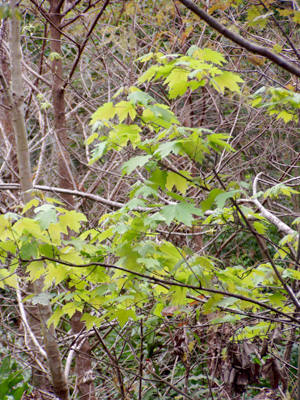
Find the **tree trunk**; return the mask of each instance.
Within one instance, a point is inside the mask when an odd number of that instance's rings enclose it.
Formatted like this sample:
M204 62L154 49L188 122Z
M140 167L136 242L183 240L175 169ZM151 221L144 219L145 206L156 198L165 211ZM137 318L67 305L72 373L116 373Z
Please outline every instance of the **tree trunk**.
M31 171L29 153L24 114L24 100L22 80L22 69L21 62L22 58L20 42L19 22L16 16L17 10L15 0L10 0L10 4L12 16L11 16L9 41L10 53L11 77L11 88L12 92L10 93L8 88L5 89L11 107L12 117L12 122L14 130L16 143L17 156L19 168L20 182L24 200L25 203L31 200L31 197L29 192L32 188Z
M88 340L85 339L79 350L75 352L76 360L76 372L77 376L78 388L80 395L80 400L95 400L94 386L94 382L91 377L93 376L91 368L91 360L90 356L91 352L91 348ZM72 317L71 322L72 329L75 334L79 334L85 326L80 320L82 316L82 312L77 311Z
M5 178L6 181L6 177L10 182L17 182L19 172L18 167L18 163L16 151L16 145L13 126L11 113L9 112L10 106L9 100L7 95L3 90L2 93L0 91L0 131L2 147L3 151L5 151L4 157L8 168L6 169ZM10 73L8 56L5 49L0 45L0 67L3 75L7 83L11 80L11 75ZM4 35L6 31L7 31L5 21L3 27Z
M58 175L59 187L66 189L76 189L75 181L72 175L70 158L67 150L68 140L65 113L65 91L63 87L63 69L62 60L61 37L60 25L63 17L61 13L63 2L59 0L50 0L50 10L49 14L51 39L50 44L51 53L53 54L52 69L53 76L52 97L52 101L54 116L54 126L58 151ZM90 354L91 349L88 340L85 340L79 351L76 352L76 366L78 382L78 388L80 395L80 399L85 400L90 400L94 399L94 383L87 378L92 368ZM77 311L71 318L71 323L72 329L75 334L80 332L84 325L80 320L82 316L81 312ZM73 196L63 193L62 197L67 208L74 208L74 203Z
M10 35L9 39L11 74L11 80L12 92L10 92L5 78L1 74L1 81L5 92L9 100L12 113L12 122L15 134L17 155L19 168L20 181L24 202L26 203L31 200L30 190L33 188L29 153L24 114L24 100L22 80L22 68L21 64L22 56L20 42L20 29L15 0L10 0L11 15L10 24ZM62 400L69 400L67 383L64 374L58 346L53 326L47 329L46 322L52 314L50 306L43 306L39 305L38 307L42 323L42 329L45 347L51 375L53 387L56 395ZM34 291L36 295L41 292L43 285L42 278L34 282ZM26 215L32 217L33 213L30 209Z
M50 0L50 7L49 18L51 22L50 27L51 38L50 43L50 50L53 55L52 66L53 79L52 94L52 101L54 116L54 127L57 145L58 177L59 187L67 189L76 189L71 171L71 165L69 155L67 149L67 145L68 141L65 114L65 101L63 83L63 77L61 41L61 33L59 29L62 19L61 9L63 1L58 0ZM74 204L73 196L62 193L62 197L65 203L68 208L73 208Z

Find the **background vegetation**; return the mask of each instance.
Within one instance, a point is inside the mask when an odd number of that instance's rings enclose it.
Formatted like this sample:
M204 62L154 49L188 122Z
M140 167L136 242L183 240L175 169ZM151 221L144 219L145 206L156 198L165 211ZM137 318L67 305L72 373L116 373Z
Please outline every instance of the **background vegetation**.
M158 1L153 0L47 1L25 0L17 4L12 0L0 5L0 141L0 211L0 392L4 399L256 399L300 399L299 302L300 257L299 234L299 87L299 35L300 9L297 1L258 0Z

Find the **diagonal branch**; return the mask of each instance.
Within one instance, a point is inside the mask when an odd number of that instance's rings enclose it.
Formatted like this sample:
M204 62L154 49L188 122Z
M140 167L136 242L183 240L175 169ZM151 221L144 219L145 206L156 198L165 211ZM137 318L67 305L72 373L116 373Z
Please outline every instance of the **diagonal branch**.
M230 30L223 25L218 22L215 18L211 16L202 9L189 0L179 0L183 5L194 13L200 18L205 21L208 25L217 31L222 35L247 50L253 53L263 56L276 64L285 70L298 77L300 77L300 68L293 64L287 61L279 55L274 53L268 49L264 47L258 45L244 38L240 35Z
M249 221L235 200L231 197L231 202L242 217L248 229L252 233L256 240L259 246L262 255L264 259L268 261L272 267L277 277L281 283L286 292L289 296L291 300L294 304L298 312L300 311L300 303L297 297L292 288L288 285L283 277L279 271L277 267L269 253L268 249L264 241L262 236L255 231L252 227ZM216 178L220 184L223 189L226 190L224 185L219 176L215 170L213 170Z
M256 205L260 212L263 217L264 217L275 226L277 227L279 231L283 232L286 235L297 235L297 231L291 228L264 207L255 196L257 193L257 183L259 179L260 176L264 174L265 173L261 172L255 177L253 184L253 199L250 200Z

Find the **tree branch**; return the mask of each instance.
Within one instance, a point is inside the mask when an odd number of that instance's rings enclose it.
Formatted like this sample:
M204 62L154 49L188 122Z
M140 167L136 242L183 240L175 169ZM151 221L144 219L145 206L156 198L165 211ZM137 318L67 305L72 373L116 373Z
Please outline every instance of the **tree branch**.
M218 22L215 18L211 16L202 9L189 0L179 0L183 5L194 13L200 18L205 21L208 25L217 31L222 35L252 53L258 54L268 59L276 64L285 70L298 77L300 77L300 70L297 66L290 63L280 56L274 53L268 49L251 42L238 34L230 30L223 25Z
M264 217L275 226L277 227L279 231L283 232L286 235L293 235L297 236L297 231L292 229L286 224L274 215L269 211L260 203L258 199L254 197L254 198L250 200L254 203L259 210L262 216ZM253 184L253 196L255 196L257 192L257 183L259 179L260 176L264 174L265 173L261 172L255 177Z
M38 185L34 185L34 189L42 191L49 191L54 193L67 194L68 194L85 198L98 202L105 205L118 208L122 208L125 204L106 199L97 195L80 191L54 187ZM20 184L16 183L1 183L0 186L0 190L20 190ZM148 212L150 209L147 208Z
M27 320L26 314L23 303L21 293L18 285L16 291L16 292L22 322L24 326L25 338L26 336L26 331L28 331L33 343L37 348L40 354L46 359L47 359L47 355L43 348L41 347L34 334Z
M175 280L169 280L158 278L152 275L148 275L112 264L109 264L97 262L82 264L74 264L60 259L43 256L37 259L28 260L29 263L36 261L44 261L46 260L60 264L76 268L82 268L98 266L123 271L127 273L147 279L159 285L165 285L176 286L204 292L219 294L223 295L227 297L231 297L254 304L258 305L263 308L271 311L299 324L299 319L295 318L293 315L289 315L271 306L267 303L257 300L238 294L232 293L217 289L204 287L202 285L196 286L183 283L179 282Z

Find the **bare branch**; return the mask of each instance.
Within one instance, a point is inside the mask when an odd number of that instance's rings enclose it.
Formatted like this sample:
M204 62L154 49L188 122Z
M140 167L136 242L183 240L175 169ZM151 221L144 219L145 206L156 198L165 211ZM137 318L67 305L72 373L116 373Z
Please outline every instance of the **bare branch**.
M47 359L47 355L46 353L40 345L37 340L35 336L28 323L25 310L23 304L21 294L19 287L16 290L17 297L18 303L19 308L21 317L22 318L22 322L24 326L24 330L28 332L32 340L32 341L37 348L40 354L46 359Z
M252 201L256 206L259 210L262 216L264 217L275 226L279 229L278 230L282 232L287 235L293 235L298 236L297 231L292 229L286 224L269 211L255 198L253 198ZM253 184L253 195L255 196L257 192L257 183L259 179L260 176L264 174L265 173L261 172L255 178Z
M202 9L189 0L179 0L183 5L193 12L200 18L205 21L208 25L217 31L222 35L252 53L258 54L272 61L279 66L285 70L298 77L300 77L300 68L290 63L283 58L279 55L274 53L268 49L251 42L238 34L230 30L223 25L219 23L216 19L208 14Z

